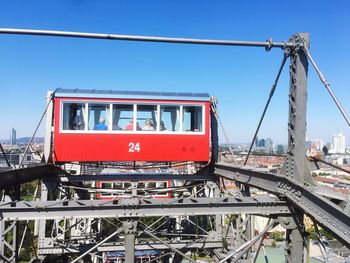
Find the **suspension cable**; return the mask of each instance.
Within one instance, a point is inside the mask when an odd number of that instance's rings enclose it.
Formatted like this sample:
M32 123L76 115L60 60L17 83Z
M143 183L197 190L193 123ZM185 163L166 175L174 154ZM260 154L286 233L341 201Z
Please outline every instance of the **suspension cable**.
M41 117L31 138L26 147L25 151L21 160L19 164L19 168L21 167L27 153L29 148L30 147L33 140L41 124L43 119L45 116L49 106L53 98L53 94L55 93L53 93L51 94L44 111Z
M335 103L348 125L349 127L350 125L350 119L345 110L342 106L340 102L335 95L331 88L329 83L325 77L322 73L311 55L311 54L307 46L305 44L303 47L305 52L318 75L321 81L325 87Z
M246 165L248 160L253 146L258 133L261 125L264 118L269 105L272 98L276 89L278 82L286 61L289 56L289 52L285 52L284 55L283 59L279 68L278 73L270 91L270 93L264 109L262 115L260 119L256 130L250 145L250 147L244 163L244 167Z
M338 166L326 161L314 156L307 156L307 159L311 160L309 161L319 162L323 163L327 165L342 171L346 173L350 174L350 171L343 168L339 166Z
M215 117L219 123L219 124L221 128L227 144L228 144L228 147L233 159L234 164L237 166L237 163L234 157L234 154L227 134L223 124L219 116L219 114L217 108L217 101L218 100L214 99L212 101L211 107Z

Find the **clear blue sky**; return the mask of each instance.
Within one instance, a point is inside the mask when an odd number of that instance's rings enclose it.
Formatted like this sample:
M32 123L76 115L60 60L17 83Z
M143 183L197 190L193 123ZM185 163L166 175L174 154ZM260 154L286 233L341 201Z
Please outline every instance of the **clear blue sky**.
M162 44L28 36L0 35L0 92L1 96L0 139L8 139L11 126L16 129L18 137L31 135L44 110L46 92L58 87L71 88L98 89L205 92L218 97L220 114L232 142L246 142L251 140L282 58L282 51L276 48L267 53L263 48L253 48ZM90 1L86 0L34 1L1 0L0 5L0 27L75 31L105 33L217 39L264 41L270 37L276 41L285 41L295 32L310 32L312 54L329 81L346 110L350 112L350 94L349 90L350 60L349 50L350 36L350 1L238 1L199 1L195 0L177 1ZM308 137L330 141L332 134L343 131L348 139L346 144L350 144L350 129L340 115L330 97L316 76L314 70L310 67L309 74ZM258 137L270 137L276 142L287 142L287 129L288 67L286 67ZM43 129L39 129L39 136L43 136Z

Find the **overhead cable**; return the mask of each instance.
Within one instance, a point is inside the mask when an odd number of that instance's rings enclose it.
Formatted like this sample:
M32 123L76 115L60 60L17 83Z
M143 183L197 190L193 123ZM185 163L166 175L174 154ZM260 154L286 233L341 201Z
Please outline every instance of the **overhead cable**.
M280 76L286 61L289 55L289 53L285 53L279 69L275 80L270 91L270 93L267 101L263 111L262 115L260 119L256 130L250 145L250 147L244 163L244 167L246 165L248 160L253 146L258 133L261 125L264 118L269 105L272 98L276 89Z
M336 105L340 111L346 122L347 122L348 126L350 126L350 119L345 110L338 99L335 95L331 88L329 83L325 77L322 73L311 55L311 54L307 46L305 44L303 47L310 61L318 75L321 81L329 93Z

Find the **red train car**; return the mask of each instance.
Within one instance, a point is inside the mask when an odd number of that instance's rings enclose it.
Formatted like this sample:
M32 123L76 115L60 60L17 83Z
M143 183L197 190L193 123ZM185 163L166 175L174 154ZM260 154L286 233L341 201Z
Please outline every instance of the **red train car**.
M70 89L57 89L53 95L53 110L51 150L52 160L57 163L70 162L137 161L161 162L166 161L182 161L209 162L211 157L210 144L211 139L210 128L211 123L210 116L210 96L206 93L180 93L158 92L138 92L106 91Z

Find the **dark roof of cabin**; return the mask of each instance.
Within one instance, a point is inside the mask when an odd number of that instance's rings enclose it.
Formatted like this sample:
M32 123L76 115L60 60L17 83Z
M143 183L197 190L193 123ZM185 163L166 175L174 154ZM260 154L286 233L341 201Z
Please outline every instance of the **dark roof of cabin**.
M102 98L137 99L149 99L172 100L181 100L210 101L210 95L207 93L201 93L179 92L163 92L141 91L127 91L105 90L96 90L74 89L68 89L58 88L55 92L55 97L81 98Z

